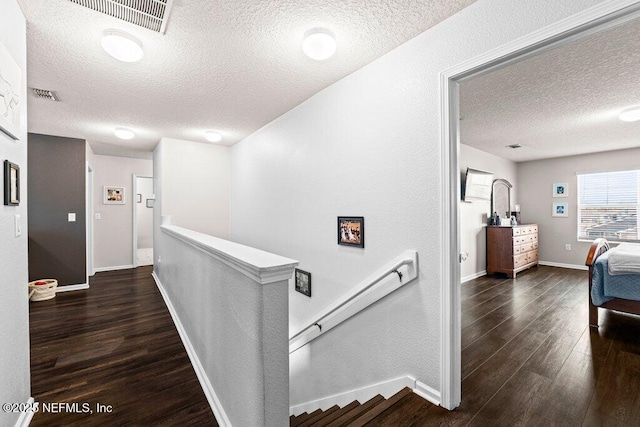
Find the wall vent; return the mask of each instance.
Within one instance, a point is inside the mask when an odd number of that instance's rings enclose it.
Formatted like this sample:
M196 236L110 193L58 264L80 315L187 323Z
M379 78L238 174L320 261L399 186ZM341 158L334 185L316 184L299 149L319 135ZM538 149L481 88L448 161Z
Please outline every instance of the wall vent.
M139 26L164 34L173 0L69 0L72 2L96 11Z
M35 88L31 88L32 92L36 98L45 99L57 102L60 102L60 99L57 93L53 91L49 90Z

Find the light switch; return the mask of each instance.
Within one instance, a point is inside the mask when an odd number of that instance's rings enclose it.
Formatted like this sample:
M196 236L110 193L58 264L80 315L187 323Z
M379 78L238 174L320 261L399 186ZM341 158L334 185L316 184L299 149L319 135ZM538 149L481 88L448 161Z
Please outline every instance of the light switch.
M95 213L95 219L97 220L101 220L101 214L99 213Z
M20 237L22 233L21 226L21 215L17 214L16 214L14 218L15 222L15 237Z
M75 222L76 220L76 213L68 213L68 222Z

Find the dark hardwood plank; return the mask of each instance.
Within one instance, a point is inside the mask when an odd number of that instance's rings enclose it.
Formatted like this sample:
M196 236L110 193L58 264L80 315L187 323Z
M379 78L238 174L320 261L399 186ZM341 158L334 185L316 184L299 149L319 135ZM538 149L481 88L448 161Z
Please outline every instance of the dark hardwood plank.
M43 403L89 403L93 413L35 413L31 426L83 425L217 425L170 315L151 276L151 267L141 267L136 269L99 273L90 280L91 288L85 291L59 293L54 300L30 303L31 360L32 393L36 401ZM96 413L96 403L112 406L112 413Z
M358 406L343 414L326 425L328 427L337 427L342 426L351 425L354 420L362 414L367 412L377 405L384 401L384 398L380 395L376 395L371 399L361 405Z

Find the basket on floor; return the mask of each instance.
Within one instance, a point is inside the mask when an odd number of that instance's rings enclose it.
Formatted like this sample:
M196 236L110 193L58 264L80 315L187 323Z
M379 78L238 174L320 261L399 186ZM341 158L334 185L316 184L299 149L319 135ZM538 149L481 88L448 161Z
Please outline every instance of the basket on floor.
M58 285L57 280L53 279L40 279L40 280L29 282L29 297L31 301L41 301L50 299L55 298L56 294L56 289Z

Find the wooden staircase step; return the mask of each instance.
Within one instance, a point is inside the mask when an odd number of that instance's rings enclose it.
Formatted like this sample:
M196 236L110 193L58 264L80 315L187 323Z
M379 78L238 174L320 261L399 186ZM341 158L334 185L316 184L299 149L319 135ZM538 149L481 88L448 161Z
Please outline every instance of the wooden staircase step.
M374 407L380 403L384 402L384 398L380 395L377 395L365 403L345 413L341 416L325 426L330 427L336 427L345 425L349 424L352 420L356 419L363 414L370 410Z
M318 421L317 426L326 426L334 420L353 409L360 406L360 403L357 401L355 401L330 414Z
M393 406L405 397L413 392L410 388L406 387L388 399L383 401L376 405L368 411L364 413L356 419L351 421L349 425L351 427L361 427L363 426L385 411Z
M321 409L317 409L317 410L310 413L305 413L301 414L295 418L296 419L292 421L290 425L292 427L297 427L309 419L321 413Z
M299 427L307 427L312 426L319 422L324 418L341 409L338 405L335 405L325 410L319 414L311 418L310 418L306 421L298 426Z

